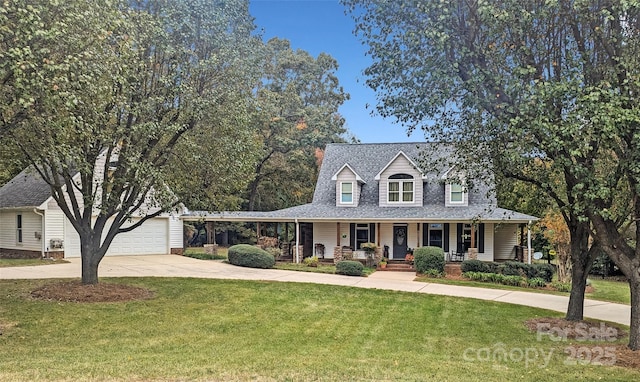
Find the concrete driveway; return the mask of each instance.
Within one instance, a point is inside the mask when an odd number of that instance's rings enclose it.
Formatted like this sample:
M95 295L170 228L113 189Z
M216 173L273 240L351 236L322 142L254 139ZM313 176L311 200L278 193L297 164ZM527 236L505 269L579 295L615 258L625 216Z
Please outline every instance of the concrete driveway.
M415 274L407 272L376 272L368 277L355 277L326 274L268 269L256 269L233 266L219 261L208 261L173 255L147 255L143 256L110 256L103 259L99 268L99 277L187 277L221 279L258 280L325 284L390 290L470 298L536 307L562 312L566 312L568 297L538 293L467 287L413 281ZM0 279L80 278L81 272L81 262L79 258L69 259L70 263L56 265L0 268ZM584 313L587 317L629 325L630 321L630 306L586 299Z

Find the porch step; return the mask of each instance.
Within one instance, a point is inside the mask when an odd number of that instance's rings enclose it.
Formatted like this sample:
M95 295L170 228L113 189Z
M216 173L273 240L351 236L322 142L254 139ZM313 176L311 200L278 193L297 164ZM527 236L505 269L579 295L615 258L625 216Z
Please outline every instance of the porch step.
M411 265L402 260L398 261L394 261L392 260L387 263L386 269L385 267L384 269L379 266L377 268L378 271L385 271L406 272L416 272L415 268Z

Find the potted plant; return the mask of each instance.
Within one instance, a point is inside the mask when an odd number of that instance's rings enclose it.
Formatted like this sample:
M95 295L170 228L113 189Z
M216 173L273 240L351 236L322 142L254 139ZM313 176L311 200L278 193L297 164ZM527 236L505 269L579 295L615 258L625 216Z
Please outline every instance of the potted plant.
M381 269L385 269L387 265L387 260L386 258L382 258L379 263L378 263Z
M414 255L410 253L405 256L405 262L407 262L409 264L413 265L414 261Z
M375 251L378 248L376 244L371 242L365 242L360 245L360 248L365 251L367 255L372 255Z
M366 261L366 265L371 267L374 263L374 259L375 253L378 247L375 243L369 242L365 242L360 245L360 249L362 249L365 253Z

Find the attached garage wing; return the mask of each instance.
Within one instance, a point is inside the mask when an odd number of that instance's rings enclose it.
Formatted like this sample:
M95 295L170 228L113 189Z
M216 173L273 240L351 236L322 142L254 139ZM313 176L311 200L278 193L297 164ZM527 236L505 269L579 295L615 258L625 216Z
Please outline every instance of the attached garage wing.
M107 252L107 256L114 255L140 255L163 254L169 254L169 218L165 217L159 217L148 220L139 227L130 232L124 233L117 235L109 248ZM64 247L65 257L81 257L79 236L69 221L65 217L65 238ZM135 220L130 224L135 224Z

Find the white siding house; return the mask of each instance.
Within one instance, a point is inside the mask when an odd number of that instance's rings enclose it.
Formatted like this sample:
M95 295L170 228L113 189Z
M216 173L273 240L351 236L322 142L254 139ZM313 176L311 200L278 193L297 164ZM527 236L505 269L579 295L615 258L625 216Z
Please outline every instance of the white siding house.
M35 171L26 169L0 189L0 257L28 257L32 258L45 257L80 257L79 237L72 225L51 195L49 187ZM117 235L106 255L160 254L181 253L183 248L182 237L182 222L179 217L182 211L172 214L166 213L147 221L133 231Z
M423 168L419 165L422 154L429 153L438 164L437 159L450 159L452 150L444 143L389 143L384 144L327 144L311 203L272 212L195 212L182 218L188 220L255 222L292 222L314 226L311 235L305 235L303 246L308 249L319 245L325 247L324 258L332 258L345 246L363 256L361 245L365 242L374 242L378 247L389 249L387 255L392 259L403 259L409 249L427 245L441 247L448 259L462 260L472 256L484 261L513 259L513 249L517 242L517 228L538 218L498 207L495 199L487 191L491 188L492 176L469 179L455 167ZM474 184L474 189L468 189L466 184ZM312 250L301 255L312 256Z

